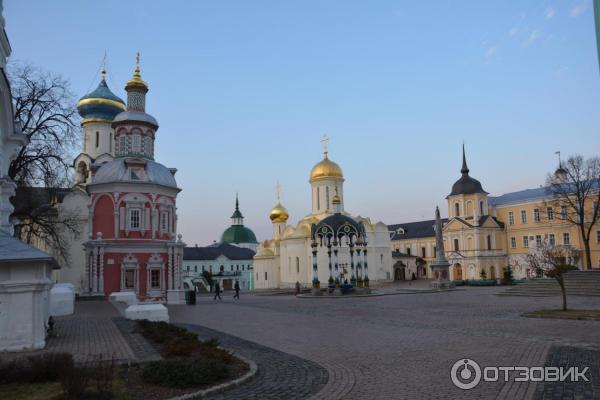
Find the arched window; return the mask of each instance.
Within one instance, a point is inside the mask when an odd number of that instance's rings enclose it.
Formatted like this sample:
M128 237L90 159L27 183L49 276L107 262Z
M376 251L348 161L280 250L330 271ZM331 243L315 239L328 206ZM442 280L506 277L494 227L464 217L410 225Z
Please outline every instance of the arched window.
M456 217L460 216L460 208L459 203L455 203L455 215Z
M317 210L320 210L320 189L321 188L317 187Z
M96 148L99 147L99 133L100 132L96 131L96 142L95 140L96 146L95 146Z
M296 257L296 271L299 275L300 269L300 261L299 257Z
M454 240L454 251L459 251L459 241L456 237Z
M136 134L132 135L132 151L135 153L140 153L141 151L141 137L139 134Z
M326 208L329 209L330 205L330 193L329 186L327 186L326 189Z

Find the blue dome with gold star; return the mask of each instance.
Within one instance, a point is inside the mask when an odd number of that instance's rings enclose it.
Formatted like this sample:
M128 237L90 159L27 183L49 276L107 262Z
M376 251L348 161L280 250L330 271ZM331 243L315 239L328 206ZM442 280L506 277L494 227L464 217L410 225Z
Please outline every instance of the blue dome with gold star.
M89 122L111 122L115 116L126 109L124 101L117 96L109 89L105 79L105 70L102 73L102 79L96 89L83 97L78 101L77 108L79 113L83 119L82 124Z

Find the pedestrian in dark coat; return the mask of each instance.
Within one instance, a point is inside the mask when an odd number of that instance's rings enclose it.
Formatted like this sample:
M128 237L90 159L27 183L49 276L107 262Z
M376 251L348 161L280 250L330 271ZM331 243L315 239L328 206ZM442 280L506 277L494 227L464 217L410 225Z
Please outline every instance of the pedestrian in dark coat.
M239 301L240 286L238 281L236 280L234 287L235 292L234 299L238 299Z
M220 285L217 281L214 288L215 292L214 300L216 301L217 298L222 301L222 299L220 295L221 291Z

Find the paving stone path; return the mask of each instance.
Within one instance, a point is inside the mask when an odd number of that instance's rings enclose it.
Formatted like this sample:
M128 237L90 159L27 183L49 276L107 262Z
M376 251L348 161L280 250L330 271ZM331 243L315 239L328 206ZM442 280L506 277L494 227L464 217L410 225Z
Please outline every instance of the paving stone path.
M245 384L222 393L207 397L211 400L217 400L234 399L238 400L263 399L305 399L318 392L324 387L328 380L328 373L324 368L313 362L220 332L200 326L185 324L180 325L199 334L200 339L204 340L217 337L221 346L254 361L258 367L258 371L253 380Z
M334 300L298 299L291 296L243 296L239 302L227 299L219 303L201 297L196 306L169 306L171 322L199 325L315 363L327 371L327 383L317 392L304 398L321 399L409 399L420 398L437 399L460 398L511 399L534 398L537 384L513 382L482 383L472 390L464 391L453 385L450 376L451 367L458 360L469 357L483 366L541 366L558 349L569 347L587 351L600 351L600 322L533 319L520 317L522 313L539 309L560 307L560 298L520 298L495 295L497 288L470 288L450 293L431 293ZM570 304L573 308L600 308L600 299L571 297ZM595 387L592 395L599 396L600 391Z

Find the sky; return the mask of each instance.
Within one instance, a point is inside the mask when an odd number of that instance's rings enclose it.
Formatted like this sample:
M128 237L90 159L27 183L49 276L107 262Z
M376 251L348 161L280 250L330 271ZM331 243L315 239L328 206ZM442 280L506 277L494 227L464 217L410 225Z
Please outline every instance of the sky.
M557 165L555 151L588 157L600 155L600 80L591 1L343 1L74 1L48 1L4 0L6 28L13 50L11 60L30 63L67 78L78 98L96 87L103 58L106 51L109 87L125 99L124 84L132 75L137 50L141 52L142 78L150 85L146 110L159 121L154 159L177 170L179 231L188 245L213 243L229 225L237 191L246 223L261 241L271 237L269 212L275 203L275 183L282 182L281 198L293 224L310 212L309 170L322 158L321 136L329 135L329 156L343 168L346 211L390 224L432 218L436 204L447 214L446 196L460 175L461 146L464 141L471 174L493 195L540 186Z

